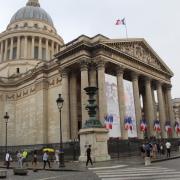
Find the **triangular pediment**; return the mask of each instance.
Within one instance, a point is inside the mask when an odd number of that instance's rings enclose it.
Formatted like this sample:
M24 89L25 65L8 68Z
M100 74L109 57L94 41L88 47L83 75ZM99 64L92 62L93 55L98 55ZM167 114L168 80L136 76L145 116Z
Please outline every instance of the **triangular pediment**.
M144 39L118 39L116 40L110 39L103 42L103 43L127 55L137 59L138 60L155 68L163 71L173 76L173 73L169 68L157 54Z

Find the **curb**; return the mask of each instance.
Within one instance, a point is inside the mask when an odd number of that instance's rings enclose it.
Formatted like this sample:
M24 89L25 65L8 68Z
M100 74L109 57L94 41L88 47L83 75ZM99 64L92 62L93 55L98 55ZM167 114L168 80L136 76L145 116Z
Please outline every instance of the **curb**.
M151 161L151 163L154 163L164 161L176 159L180 158L180 156L176 156L168 158L159 159Z

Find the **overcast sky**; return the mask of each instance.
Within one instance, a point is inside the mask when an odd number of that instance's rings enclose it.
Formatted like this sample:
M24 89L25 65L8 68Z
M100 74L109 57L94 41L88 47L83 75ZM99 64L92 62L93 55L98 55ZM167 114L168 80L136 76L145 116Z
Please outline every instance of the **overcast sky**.
M179 80L180 74L180 44L179 46L180 38L180 0L40 0L41 6L43 8L50 14L54 22L54 24L58 32L64 40L66 42L70 41L78 37L79 35L84 34L89 36L93 36L97 34L102 34L111 38L125 38L125 28L122 26L114 26L116 19L125 17L128 31L128 36L134 38L145 38L150 45L158 54L170 68L174 72L174 76L172 79L172 95L174 99L180 97L180 84ZM26 4L27 0L7 0L1 2L0 11L0 32L4 31L14 13Z

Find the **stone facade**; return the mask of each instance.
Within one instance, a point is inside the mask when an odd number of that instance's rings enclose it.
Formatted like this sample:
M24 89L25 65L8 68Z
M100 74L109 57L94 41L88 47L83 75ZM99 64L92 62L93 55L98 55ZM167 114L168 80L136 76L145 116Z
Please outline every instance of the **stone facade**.
M128 38L130 39L110 39L102 35L98 35L91 38L83 35L65 45L63 40L57 33L52 23L49 19L33 19L31 16L24 20L19 14L15 14L15 19L13 18L6 30L0 34L0 117L4 116L5 112L8 112L10 117L8 124L8 145L26 145L55 143L59 142L59 113L56 103L56 101L60 92L64 100L62 111L63 141L67 141L70 139L77 139L79 131L88 117L85 107L87 103L87 96L83 89L87 86L91 85L99 87L98 94L96 98L99 107L98 112L98 117L103 124L104 117L107 113L107 109L105 85L105 73L113 75L117 77L121 130L123 139L128 139L127 133L124 129L124 117L125 115L123 79L132 80L133 86L135 107L138 131L138 138L142 139L143 135L139 130L140 119L142 119L142 111L140 97L141 94L144 103L143 110L144 115L148 121L148 135L151 136L155 135L153 129L153 120L156 119L154 109L153 91L157 91L159 115L159 119L162 127L161 137L166 139L167 135L163 127L166 120L171 120L173 125L174 119L171 102L171 77L174 75L168 67L147 43L144 39ZM0 121L0 145L5 145L5 124L3 120ZM29 0L25 9L27 11L39 8L39 1L35 1ZM40 8L38 14L42 12Z

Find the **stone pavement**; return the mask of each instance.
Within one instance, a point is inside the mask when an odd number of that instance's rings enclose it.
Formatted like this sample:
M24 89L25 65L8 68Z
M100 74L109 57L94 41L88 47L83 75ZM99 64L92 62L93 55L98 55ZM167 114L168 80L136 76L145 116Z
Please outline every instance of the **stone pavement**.
M93 167L103 167L107 166L126 165L131 165L131 166L140 164L144 164L144 159L140 156L131 156L127 157L121 157L118 159L114 159L107 161L101 162L97 162L93 164ZM55 171L87 171L87 169L84 162L73 161L71 162L65 162L65 167L63 168L59 168L57 163L51 162L51 168L48 168L48 165L46 166L46 170ZM180 158L180 152L178 151L176 152L172 152L171 157L169 158L166 157L166 153L165 155L158 155L157 159L151 159L152 163L163 161L171 159ZM36 169L41 170L43 169L43 162L38 162ZM26 164L25 162L24 166L28 169L33 169L32 163L30 162L29 161L27 167ZM17 162L11 162L11 163L10 167L13 168L18 167ZM5 168L4 163L5 162L0 162L0 168ZM88 166L91 167L91 165Z

